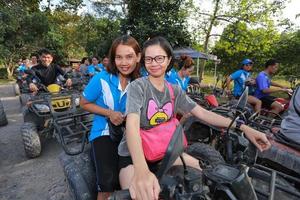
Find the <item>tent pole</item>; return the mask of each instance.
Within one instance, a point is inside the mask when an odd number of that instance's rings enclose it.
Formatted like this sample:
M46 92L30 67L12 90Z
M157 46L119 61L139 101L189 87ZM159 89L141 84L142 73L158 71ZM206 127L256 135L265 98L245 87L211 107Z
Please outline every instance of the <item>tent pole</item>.
M217 62L216 61L214 62L215 64L214 74L215 84L217 83L217 77L216 72L217 66Z
M197 77L199 80L199 57L197 57L197 67L196 65L197 73Z

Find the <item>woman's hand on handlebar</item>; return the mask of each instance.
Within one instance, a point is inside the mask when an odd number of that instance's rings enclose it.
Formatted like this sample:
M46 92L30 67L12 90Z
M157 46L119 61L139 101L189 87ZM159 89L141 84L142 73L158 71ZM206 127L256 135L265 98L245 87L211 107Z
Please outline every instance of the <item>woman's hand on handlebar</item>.
M31 91L35 93L38 91L38 87L33 83L30 83L29 86L30 91Z
M66 80L66 83L67 87L73 86L72 85L72 80L70 78Z
M243 126L242 124L241 129L245 134L248 139L258 148L261 152L266 150L270 148L271 146L271 145L267 138L265 134L258 131L254 129L244 125Z
M155 175L147 169L136 169L135 167L135 170L131 185L129 188L130 194L132 199L143 200L149 200L158 199L160 191L160 186L158 181Z

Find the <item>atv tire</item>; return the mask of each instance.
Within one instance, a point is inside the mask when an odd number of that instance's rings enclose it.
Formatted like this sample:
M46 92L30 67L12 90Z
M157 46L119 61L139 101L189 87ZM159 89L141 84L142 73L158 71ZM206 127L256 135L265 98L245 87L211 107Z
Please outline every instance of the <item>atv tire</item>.
M51 185L50 189L47 191L49 191L48 195L48 199L46 200L69 200L74 199L71 195L68 186L68 182L67 184L66 180L61 178L62 179L55 182L55 183Z
M4 108L1 99L0 102L0 126L4 126L8 124L8 122L5 111L4 112Z
M33 158L38 157L41 153L41 141L35 124L30 122L26 122L22 125L21 130L21 131L23 142L25 153L28 158Z
M202 168L207 166L214 167L221 163L226 163L221 155L221 154L212 147L206 144L202 143L195 143L187 147L186 153L201 161L200 163L203 163L204 166L201 166Z
M15 83L13 86L14 92L16 96L20 95L20 89L19 84Z
M95 169L92 161L90 155L90 148L85 148L84 152L78 155L72 156L68 155L64 152L59 155L59 159L64 171L65 176L69 184L69 187L72 197L77 200L85 200L96 199L97 195L96 187L96 180Z

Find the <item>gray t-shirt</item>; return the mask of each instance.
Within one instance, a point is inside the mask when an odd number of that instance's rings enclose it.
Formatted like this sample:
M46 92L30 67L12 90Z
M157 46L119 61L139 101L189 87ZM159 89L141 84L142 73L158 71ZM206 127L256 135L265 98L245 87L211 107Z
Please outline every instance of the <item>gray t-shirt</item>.
M282 121L281 126L281 131L285 136L294 141L300 144L300 117L297 113L295 109L295 106L299 112L300 110L300 89L298 86L298 88L295 93L294 93L289 105L288 114Z
M184 114L190 112L196 105L196 103L188 97L182 89L177 85L170 85L172 86L175 99L174 104L174 112L170 92L166 82L165 85L166 89L162 92L156 89L151 83L147 77L143 77L138 79L131 83L128 87L126 109L126 115L130 113L137 113L140 117L140 128L144 129L148 129L169 120L173 115L173 113L178 113ZM118 148L118 152L120 156L130 156L127 146L125 134Z

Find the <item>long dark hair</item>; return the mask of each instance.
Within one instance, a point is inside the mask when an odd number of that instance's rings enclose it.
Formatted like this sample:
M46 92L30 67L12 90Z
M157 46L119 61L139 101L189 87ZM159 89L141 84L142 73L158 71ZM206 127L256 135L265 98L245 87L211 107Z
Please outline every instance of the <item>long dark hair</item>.
M139 45L137 41L132 37L127 35L124 35L119 37L114 40L110 49L108 59L109 57L109 64L107 68L107 71L112 74L117 75L119 72L116 66L115 62L116 50L119 45L126 45L132 47L136 54L137 55L142 52ZM140 75L140 63L137 63L135 68L133 72L130 74L130 78L133 79L135 79L139 77Z
M142 57L142 61L143 65L145 65L144 61L145 55L145 50L150 46L158 45L159 46L165 51L168 57L168 58L172 58L170 63L168 67L167 68L166 72L170 71L173 66L174 60L174 58L173 49L170 44L164 37L158 36L153 38L152 38L146 41L143 46Z
M189 56L185 55L181 55L180 58L179 69L188 69L194 66L194 62L192 58Z

